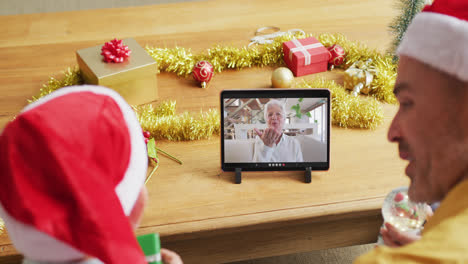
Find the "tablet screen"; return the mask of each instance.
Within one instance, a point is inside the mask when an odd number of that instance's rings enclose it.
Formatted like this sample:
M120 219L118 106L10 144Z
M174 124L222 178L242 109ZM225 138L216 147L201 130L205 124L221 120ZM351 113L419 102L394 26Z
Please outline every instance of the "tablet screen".
M329 166L330 114L330 92L325 89L303 89L269 90L236 90L222 91L221 96L222 126L221 152L222 166L224 170L232 170L239 167L245 170L301 170L308 167L314 170L327 170Z

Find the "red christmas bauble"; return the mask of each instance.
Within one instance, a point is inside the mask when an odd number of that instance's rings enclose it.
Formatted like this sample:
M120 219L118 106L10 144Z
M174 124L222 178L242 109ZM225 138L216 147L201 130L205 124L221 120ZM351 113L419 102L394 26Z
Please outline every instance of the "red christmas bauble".
M330 55L329 63L330 65L337 66L341 65L344 61L345 57L345 53L344 49L340 46L336 44L333 45L327 48L329 50L331 57Z
M210 81L213 75L213 66L207 61L201 61L197 62L193 69L193 75L194 79L200 82L201 82L202 88L205 88L207 83Z

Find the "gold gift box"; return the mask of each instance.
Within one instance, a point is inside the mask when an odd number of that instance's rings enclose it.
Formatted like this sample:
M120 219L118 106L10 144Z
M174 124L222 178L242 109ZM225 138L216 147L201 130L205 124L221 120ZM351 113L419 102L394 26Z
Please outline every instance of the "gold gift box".
M362 84L362 88L358 90L364 94L369 94L370 84L373 78L369 76L371 75L366 74L364 70L354 68L353 69L349 69L345 71L344 80L344 85L346 89L350 90L354 90L357 85ZM370 82L369 80L370 77Z
M131 51L130 56L121 63L104 62L101 52L102 45L79 50L76 52L78 64L82 73L85 83L99 85L111 88L118 92L130 105L137 105L152 102L158 98L157 79L156 80L157 65L154 59L132 38L123 39L123 44L128 46Z
M357 61L346 70L344 74L344 87L349 90L353 91L356 95L360 93L367 94L369 93L374 76L375 72L376 72L375 67L369 65L372 61L363 62L361 61Z

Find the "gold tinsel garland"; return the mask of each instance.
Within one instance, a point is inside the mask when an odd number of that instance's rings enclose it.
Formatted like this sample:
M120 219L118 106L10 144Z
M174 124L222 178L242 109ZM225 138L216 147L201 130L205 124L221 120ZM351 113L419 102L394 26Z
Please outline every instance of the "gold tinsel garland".
M212 64L215 72L220 72L226 69L240 69L248 67L257 67L283 65L283 58L282 43L295 38L302 39L313 35L297 33L295 34L286 34L278 37L270 44L265 44L260 46L244 47L240 48L218 45L213 48L209 49L204 53L197 54L193 54L190 49L186 49L181 47L171 48L160 48L146 47L147 52L156 60L160 71L171 72L175 73L180 76L185 76L191 73L195 63L201 60L207 60ZM375 66L378 72L371 85L371 90L370 95L381 101L389 103L396 103L396 99L393 93L393 87L396 76L396 65L393 63L391 54L383 55L377 51L370 49L362 43L350 41L341 34L333 34L325 33L317 36L317 39L325 46L330 46L336 44L342 46L346 53L346 57L344 63L337 68L347 69L355 62L359 60L364 61L372 59L371 66Z
M68 68L64 73L64 75L62 79L57 79L53 77L50 77L48 82L41 88L38 96L33 96L31 100L29 100L30 103L35 101L43 97L60 88L67 87L65 86L79 85L84 83L80 73L80 71L78 67L73 68L75 69Z
M238 48L218 45L208 50L204 53L194 54L188 49L177 47L171 49L146 47L147 52L156 60L160 71L171 72L181 75L186 75L190 74L195 63L201 60L208 60L213 66L215 72L220 72L226 69L241 69L247 67L258 67L279 65L283 64L282 43L295 38L304 38L312 35L297 34L293 35L288 34L276 38L273 43L260 46ZM171 140L195 140L209 137L212 133L219 133L219 126L214 123L219 121L218 111L212 110L195 115L186 114L176 115L175 110L175 104L160 105L167 110L154 109L150 106L136 109L142 126L158 139L165 138ZM392 61L392 55L383 55L376 51L370 49L361 43L350 41L341 34L320 34L317 38L325 46L337 44L343 47L347 54L344 62L339 68L346 69L356 61L372 59L372 65L376 67L378 72L371 85L370 95L379 100L390 103L396 103L396 99L393 93L393 87L396 76L396 66ZM334 82L328 82L323 81L304 82L303 87L331 88L334 95L332 110L332 123L341 127L358 128L374 128L382 123L382 109L375 100L359 97L353 97L340 86ZM75 68L66 70L64 77L60 80L51 77L48 83L41 88L40 94L31 101L36 100L59 88L83 83L79 70Z
M176 113L176 101L162 102L156 109L150 105L146 105L134 108L143 130L148 131L153 135L155 139L166 139L175 141L186 140L196 140L209 138L212 134L219 135L220 131L220 116L218 110L210 109L205 112L201 112L197 115L189 114L188 112L178 115Z
M297 84L298 87L309 88L328 88L331 92L331 97L332 105L331 114L332 124L343 127L374 129L383 122L383 109L379 101L372 97L368 97L364 99L350 95L344 88L332 80L317 79L312 81L303 81Z
M165 139L178 141L183 140L196 140L209 138L212 134L219 134L220 129L219 124L220 116L217 110L211 109L206 112L201 112L197 115L191 114L187 112L179 115L176 114L176 102L163 102L155 109L150 105L138 107L134 107L136 113L142 127L145 131L149 131L155 139ZM38 96L32 98L29 102L33 102L50 93L60 88L68 86L83 84L80 72L78 68L73 69L69 68L64 73L64 77L59 80L51 76L48 83L43 85Z
M340 34L322 34L318 36L318 40L325 46L329 46L336 44L342 46L346 53L346 57L344 63L338 67L345 69L348 69L355 61L366 61L369 59L373 60L370 66L375 66L377 70L378 74L376 74L371 84L370 95L381 101L394 104L398 102L393 92L393 88L396 77L396 64L393 63L393 55L391 54L383 55L377 51L370 49L363 44L362 43L349 41L347 38Z

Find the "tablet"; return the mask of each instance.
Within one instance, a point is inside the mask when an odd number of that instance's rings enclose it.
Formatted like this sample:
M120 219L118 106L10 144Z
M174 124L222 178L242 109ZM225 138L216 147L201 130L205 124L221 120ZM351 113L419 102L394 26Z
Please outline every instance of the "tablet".
M326 89L263 89L261 90L225 90L221 92L221 162L223 171L241 171L304 170L328 170L330 161L330 91Z

